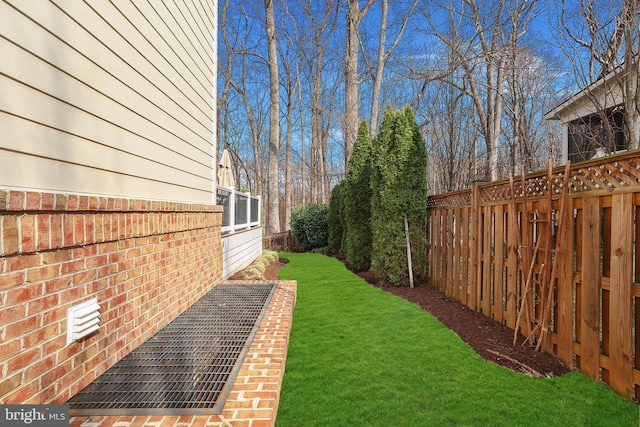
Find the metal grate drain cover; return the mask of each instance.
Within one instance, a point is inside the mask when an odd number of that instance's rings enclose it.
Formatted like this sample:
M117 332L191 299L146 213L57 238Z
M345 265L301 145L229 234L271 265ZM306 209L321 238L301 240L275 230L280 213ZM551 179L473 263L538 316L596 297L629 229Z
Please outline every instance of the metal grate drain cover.
M166 326L105 372L68 401L71 415L212 414L220 413L275 289L276 285L240 285L218 285Z

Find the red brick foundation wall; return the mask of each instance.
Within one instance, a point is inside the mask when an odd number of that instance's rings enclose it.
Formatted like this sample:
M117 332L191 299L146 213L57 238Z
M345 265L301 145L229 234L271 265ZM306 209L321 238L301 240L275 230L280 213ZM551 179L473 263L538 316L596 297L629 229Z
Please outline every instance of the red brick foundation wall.
M4 190L0 189L0 403L62 403L169 322L218 283L222 277L221 206ZM97 297L101 314L99 331L82 340L66 346L66 313L69 306Z

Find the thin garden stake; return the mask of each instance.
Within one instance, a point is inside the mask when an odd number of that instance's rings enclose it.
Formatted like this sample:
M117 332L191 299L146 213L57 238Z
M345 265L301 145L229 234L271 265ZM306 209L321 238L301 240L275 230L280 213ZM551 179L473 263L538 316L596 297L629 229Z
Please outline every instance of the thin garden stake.
M406 235L407 253L408 266L409 274L410 288L414 288L414 282L412 268L412 260L410 240L409 233L408 222L406 214L404 215L405 237Z
M556 244L555 257L554 255L552 270L546 302L544 300L542 314L540 338L536 346L536 350L539 350L545 337L548 333L549 324L551 313L552 300L553 292L557 275L557 271L558 259L560 255L564 255L562 249ZM569 160L565 166L563 184L558 215L559 215L557 233L557 242L562 240L560 237L564 231L563 224L565 215L564 210L568 188L568 184L570 168L570 162ZM551 191L550 187L547 191Z
M552 227L553 193L552 189L553 185L553 169L551 159L549 159L548 162L547 185L547 210L546 227L544 235L546 239L543 251L544 253L544 264L548 266L552 266ZM547 268L544 274L540 274L541 280L540 301L544 301L546 295L549 290L550 277L551 269ZM541 318L543 314L539 313L538 314Z
M524 287L523 294L527 294L531 286L532 276L533 270L535 263L535 258L539 247L540 239L536 243L533 253L532 261L531 261L527 278ZM516 326L514 333L514 337L513 344L515 346L517 342L518 328L519 323L520 325L522 313L527 310L526 303L527 302L526 298L521 298L521 305L520 310L517 317ZM527 333L528 334L524 342L532 338L533 331ZM543 263L540 270L544 272L544 265Z
M515 192L515 186L513 176L511 173L509 178L513 209L514 214L512 219L514 227L517 227L518 231L516 234L517 238L517 251L521 264L521 286L523 286L526 281L524 270L525 266L531 263L526 263L524 248L522 241L523 239L523 229L522 222L524 219L518 222L518 213ZM514 334L514 346L517 339L517 334L518 328L523 329L523 335L530 336L531 328L531 318L530 316L526 297L527 293L523 291L521 294L521 307L517 317ZM526 196L524 196L523 211L526 212ZM522 326L522 313L524 309L525 315L525 322ZM524 179L522 187L524 193ZM524 212L522 218L526 217Z

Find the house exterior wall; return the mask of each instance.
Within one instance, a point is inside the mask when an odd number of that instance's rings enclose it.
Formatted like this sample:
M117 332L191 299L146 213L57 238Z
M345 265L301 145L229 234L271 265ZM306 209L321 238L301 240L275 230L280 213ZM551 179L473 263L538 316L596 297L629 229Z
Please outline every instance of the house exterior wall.
M222 279L221 208L213 205L0 190L0 373L0 403L63 403L205 294ZM97 296L100 307L100 329L85 339L66 345L67 324L66 313L68 308Z
M214 145L217 1L189 2L22 1L0 0L0 49L3 59L0 65L0 185L48 191L92 194L201 203L212 203L215 151Z
M256 227L227 235L223 235L223 278L228 278L234 273L246 267L258 257L262 254L262 227Z
M215 108L217 1L198 2L62 1L34 1L0 0L0 148L0 403L62 403L209 291L222 277L221 207L215 206ZM83 340L66 345L67 308L97 296L101 313L99 330Z

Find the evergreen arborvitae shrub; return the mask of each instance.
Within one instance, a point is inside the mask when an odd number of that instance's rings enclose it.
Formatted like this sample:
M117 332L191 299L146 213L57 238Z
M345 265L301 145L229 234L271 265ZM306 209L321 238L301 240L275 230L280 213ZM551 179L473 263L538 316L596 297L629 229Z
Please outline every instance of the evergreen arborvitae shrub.
M339 254L344 254L343 244L344 225L343 210L344 200L343 195L345 187L345 181L342 181L333 188L330 199L327 221L328 221L328 249L330 253Z
M292 212L291 221L292 230L302 251L308 252L317 249L326 248L328 244L328 225L327 221L328 205L311 204L306 206L297 208Z
M406 121L410 127L412 136L408 158L407 174L409 178L411 193L407 212L411 245L414 274L426 278L428 261L427 256L428 241L427 236L427 211L428 191L427 174L428 154L426 150L426 143L421 133L413 112L411 108L407 106L403 111Z
M371 268L377 276L397 285L408 284L406 241L404 229L405 214L409 224L414 273L425 271L426 261L426 230L425 226L426 216L427 185L426 176L427 156L425 143L420 133L411 109L407 107L401 111L394 111L388 106L384 114L377 137L373 140L373 165L371 183L373 192L371 205L373 244Z
M344 199L345 251L345 258L350 265L359 270L367 270L370 264L372 245L371 218L371 165L372 147L367 123L364 119L359 126L357 138L349 161L345 188L343 189Z

